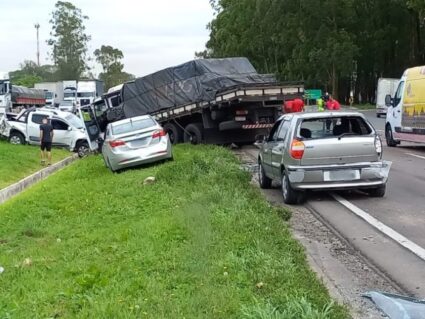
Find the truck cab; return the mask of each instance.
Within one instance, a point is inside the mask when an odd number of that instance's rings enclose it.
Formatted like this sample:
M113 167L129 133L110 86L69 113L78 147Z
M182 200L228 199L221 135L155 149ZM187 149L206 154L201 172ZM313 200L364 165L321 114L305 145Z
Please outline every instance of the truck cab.
M11 87L9 78L8 73L1 73L0 71L0 118L8 112L10 111L12 102L11 101Z
M394 96L386 95L385 102L388 107L385 130L386 141L388 146L393 147L401 143L402 141L420 143L425 143L425 66L421 66L406 70L401 78Z

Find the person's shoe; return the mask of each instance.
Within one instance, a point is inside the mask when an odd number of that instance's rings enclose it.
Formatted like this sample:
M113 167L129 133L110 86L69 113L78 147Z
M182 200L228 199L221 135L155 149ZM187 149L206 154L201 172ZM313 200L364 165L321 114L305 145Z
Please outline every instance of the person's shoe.
M46 164L49 166L51 166L51 163Z
M45 161L43 160L41 160L40 164L43 166L45 166Z

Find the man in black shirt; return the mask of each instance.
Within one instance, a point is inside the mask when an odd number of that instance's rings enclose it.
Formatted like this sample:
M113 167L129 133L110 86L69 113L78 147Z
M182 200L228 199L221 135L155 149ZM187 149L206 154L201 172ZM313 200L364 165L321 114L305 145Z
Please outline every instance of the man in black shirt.
M48 161L48 165L51 165L51 150L53 135L53 128L51 124L49 122L47 118L44 118L42 121L43 124L40 125L40 130L41 152L41 163L43 166L47 158Z

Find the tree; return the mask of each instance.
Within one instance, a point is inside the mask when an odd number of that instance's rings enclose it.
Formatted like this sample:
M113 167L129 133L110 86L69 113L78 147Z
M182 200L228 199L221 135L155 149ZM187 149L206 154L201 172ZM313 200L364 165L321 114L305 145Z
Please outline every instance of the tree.
M105 83L106 90L112 87L134 79L134 76L130 74L123 71L124 67L123 63L121 62L124 57L123 52L120 50L111 46L102 45L100 49L95 49L94 54L96 61L102 66L103 72L99 76Z
M52 11L50 23L52 24L51 37L47 42L52 48L52 57L54 62L58 69L58 76L61 80L72 79L79 79L82 73L88 69L86 61L87 55L87 43L90 41L91 37L85 33L84 21L89 18L81 13L83 12L70 2L58 1L55 5L55 11Z
M49 65L45 65L39 66L33 61L25 61L20 65L20 69L10 72L10 77L13 84L28 87L33 87L35 83L46 81L48 82L57 80L56 75L56 67Z

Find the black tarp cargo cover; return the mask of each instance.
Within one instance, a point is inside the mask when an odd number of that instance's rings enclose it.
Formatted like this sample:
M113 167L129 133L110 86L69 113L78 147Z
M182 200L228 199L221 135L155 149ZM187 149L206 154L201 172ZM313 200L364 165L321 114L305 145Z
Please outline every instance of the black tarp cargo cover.
M236 87L242 87L252 85L276 84L275 78L270 75L259 75L247 58L226 58L224 59L203 59L195 60L173 67L168 68L124 84L122 91L122 106L124 114L126 118L152 113L161 110L177 106L206 101L205 102L214 100L217 93Z

